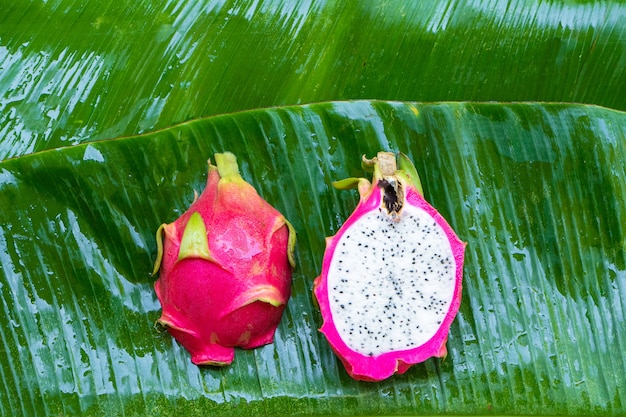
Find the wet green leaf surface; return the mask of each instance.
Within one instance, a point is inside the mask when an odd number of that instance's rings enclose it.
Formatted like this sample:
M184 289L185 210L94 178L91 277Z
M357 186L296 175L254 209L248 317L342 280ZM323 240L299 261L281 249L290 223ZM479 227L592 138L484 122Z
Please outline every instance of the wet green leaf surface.
M91 140L139 134L200 117L250 109L333 100L374 99L424 101L550 101L594 104L626 110L626 4L621 1L508 1L446 0L442 1L234 0L178 0L174 1L128 0L102 1L66 0L32 1L0 0L0 159Z
M358 101L261 110L202 119L142 136L95 142L32 154L0 163L0 357L0 415L339 415L343 414L624 415L625 409L626 221L626 116L620 112L584 105L443 103L429 104ZM428 200L446 217L467 245L463 304L451 330L446 361L430 360L383 383L358 383L350 379L317 330L321 322L311 298L312 281L320 271L325 236L333 234L357 203L356 191L337 191L330 185L333 180L362 175L360 157L381 150L403 151L415 162ZM224 368L197 368L170 336L153 327L161 309L153 292L152 264L156 255L156 227L179 216L205 184L207 158L226 149L238 155L243 177L292 222L299 235L293 293L274 344L252 351L237 350L234 365Z

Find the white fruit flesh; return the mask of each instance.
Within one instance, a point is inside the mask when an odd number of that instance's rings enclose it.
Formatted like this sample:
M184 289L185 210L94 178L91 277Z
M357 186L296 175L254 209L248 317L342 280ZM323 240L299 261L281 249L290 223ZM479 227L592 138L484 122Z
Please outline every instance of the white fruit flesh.
M328 272L329 303L335 326L344 343L353 350L364 355L375 356L388 352L410 349L420 346L433 337L448 313L454 295L456 264L451 245L443 228L423 209L405 204L399 221L393 221L382 210L371 211L355 221L339 239Z

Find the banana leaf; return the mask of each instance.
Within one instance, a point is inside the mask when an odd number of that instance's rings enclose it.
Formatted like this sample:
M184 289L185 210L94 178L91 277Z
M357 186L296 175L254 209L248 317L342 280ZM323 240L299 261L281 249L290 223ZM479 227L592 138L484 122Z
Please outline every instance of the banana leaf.
M626 113L594 106L565 104L503 104L352 101L274 108L203 118L144 135L88 143L34 153L0 163L0 358L0 415L187 415L544 415L617 416L626 414L626 301ZM447 359L431 359L381 383L352 381L317 329L322 323L311 296L312 281L320 272L325 236L334 234L359 201L356 192L334 190L332 180L364 175L360 165L361 154L371 156L379 150L403 151L414 161L427 197L467 244L462 306L450 332ZM225 149L237 154L243 176L292 222L299 234L292 295L273 344L253 350L237 350L234 364L223 368L197 367L172 337L153 326L161 311L153 289L152 264L156 255L155 231L161 223L175 220L204 186L208 158Z
M365 1L315 0L181 0L156 2L149 0L80 1L74 0L0 1L0 159L83 142L144 133L201 117L252 109L332 100L369 99L424 101L535 101L588 103L626 111L626 3L619 0L595 1L566 0L539 2L524 0Z

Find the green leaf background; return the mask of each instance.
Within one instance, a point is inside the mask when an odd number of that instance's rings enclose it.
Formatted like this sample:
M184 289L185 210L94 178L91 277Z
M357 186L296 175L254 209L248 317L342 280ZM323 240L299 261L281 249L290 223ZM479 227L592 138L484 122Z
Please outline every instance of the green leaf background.
M624 175L626 114L600 108L568 105L422 104L362 101L254 111L199 120L143 136L90 143L9 160L2 164L1 205L12 208L0 232L4 278L2 285L2 344L6 354L0 374L5 384L4 411L20 409L26 414L111 414L188 415L214 413L304 414L403 413L617 414L624 412L624 331L626 263L624 252L626 209ZM311 298L311 282L319 271L325 236L334 233L358 200L354 193L335 191L328 184L334 179L361 174L360 154L372 155L378 149L404 149L415 161L429 199L468 243L463 305L450 333L448 358L443 363L432 360L386 382L376 384L352 382L316 330L321 323ZM243 173L264 196L291 220L299 233L298 268L294 276L293 295L274 344L252 351L238 351L233 365L220 370L193 366L186 352L152 325L160 313L150 273L155 251L154 232L161 221L173 221L193 200L193 190L202 190L207 156L227 148L239 155Z
M0 159L0 327L0 410L3 415L332 415L394 414L621 415L625 414L626 332L625 144L626 129L626 5L620 2L486 2L186 1L157 3L145 1L90 2L68 0L20 2L0 1ZM335 179L361 175L360 156L381 150L402 150L414 159L428 197L468 244L462 305L451 331L446 361L431 360L381 384L351 381L317 330L321 322L311 297L312 281L320 270L325 236L333 234L356 205L356 193L335 191L329 184ZM198 368L168 334L153 328L160 311L150 274L155 252L154 232L160 223L177 218L205 184L207 158L227 148L238 155L244 177L289 218L300 234L292 297L274 344L252 351L238 351L233 365L222 369Z
M20 1L0 0L0 159L90 140L137 134L166 127L195 118L255 108L346 99L377 99L423 101L548 101L589 103L626 111L626 4L620 1L438 1L238 0L189 0L156 2L145 0L92 1L78 0Z

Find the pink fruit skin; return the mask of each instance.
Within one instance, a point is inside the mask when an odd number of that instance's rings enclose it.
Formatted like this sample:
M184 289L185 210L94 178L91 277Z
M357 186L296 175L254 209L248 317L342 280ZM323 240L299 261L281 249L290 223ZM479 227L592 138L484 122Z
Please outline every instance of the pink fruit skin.
M220 181L218 170L211 165L205 190L183 215L173 223L164 226L163 255L159 279L155 283L156 294L162 306L162 314L158 321L166 327L173 337L190 352L192 363L200 365L226 365L234 360L234 346L249 349L271 343L289 297L292 271L288 254L289 231L283 216L258 195L252 186L244 181ZM191 214L200 213L206 227L210 254L213 261L192 256L178 260L182 236Z
M383 193L374 183L369 190L374 190L371 194L362 196L358 206L342 226L335 236L327 238L327 247L323 261L322 274L314 281L314 293L319 305L323 320L323 324L320 330L327 338L332 349L341 360L350 376L354 379L368 381L379 381L387 378L396 373L401 374L405 372L414 364L422 362L431 357L445 357L447 353L446 344L450 326L459 308L461 300L464 253L465 243L460 241L445 219L412 187L407 188L406 199L409 204L421 208L430 214L444 230L452 246L456 264L456 277L453 301L448 312L439 329L433 337L421 346L406 350L389 352L376 356L366 356L354 351L345 344L339 335L335 326L330 308L327 283L327 276L330 262L333 257L338 240L354 222L367 213L380 207Z

